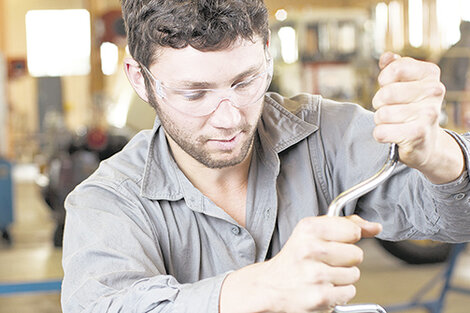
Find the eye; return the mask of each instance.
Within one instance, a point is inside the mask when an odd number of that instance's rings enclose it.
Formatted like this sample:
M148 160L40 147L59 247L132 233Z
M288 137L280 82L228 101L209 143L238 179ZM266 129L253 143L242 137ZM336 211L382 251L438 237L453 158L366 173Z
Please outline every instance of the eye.
M202 99L205 95L206 95L207 91L201 90L196 90L192 91L183 91L179 93L186 101L194 101Z
M251 87L254 83L254 82L258 77L254 76L256 77L253 77L244 81L238 83L233 87L238 90L242 90Z

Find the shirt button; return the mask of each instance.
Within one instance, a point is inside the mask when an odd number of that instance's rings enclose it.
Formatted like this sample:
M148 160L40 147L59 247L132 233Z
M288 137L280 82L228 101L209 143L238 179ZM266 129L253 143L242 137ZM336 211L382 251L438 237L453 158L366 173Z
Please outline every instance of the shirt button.
M454 194L454 199L457 200L462 200L465 196L465 194L463 193L459 193L455 195Z
M271 210L269 207L267 210L266 208L265 215L266 219L269 219L271 215Z
M233 234L237 235L241 232L240 231L239 227L234 226L231 230Z

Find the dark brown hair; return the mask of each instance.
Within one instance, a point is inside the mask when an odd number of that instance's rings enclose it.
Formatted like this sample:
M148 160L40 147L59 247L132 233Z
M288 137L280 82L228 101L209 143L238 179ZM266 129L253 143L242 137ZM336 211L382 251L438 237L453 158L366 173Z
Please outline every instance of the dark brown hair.
M202 51L210 51L221 50L229 47L239 39L249 40L253 41L255 36L260 36L266 45L269 36L268 23L268 13L263 0L121 0L124 21L126 27L127 37L130 53L135 60L146 67L150 66L155 60L159 47L169 47L177 49L189 46Z

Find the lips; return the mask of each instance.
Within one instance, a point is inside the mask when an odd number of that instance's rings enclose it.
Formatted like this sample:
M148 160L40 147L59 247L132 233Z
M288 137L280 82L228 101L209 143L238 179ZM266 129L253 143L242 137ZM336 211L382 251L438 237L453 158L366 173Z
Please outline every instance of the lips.
M218 150L223 150L225 151L232 150L237 147L240 136L241 133L239 133L234 136L227 139L225 138L212 139L208 140L208 144L212 147Z
M233 137L229 139L212 139L213 141L228 142L235 140L236 136Z

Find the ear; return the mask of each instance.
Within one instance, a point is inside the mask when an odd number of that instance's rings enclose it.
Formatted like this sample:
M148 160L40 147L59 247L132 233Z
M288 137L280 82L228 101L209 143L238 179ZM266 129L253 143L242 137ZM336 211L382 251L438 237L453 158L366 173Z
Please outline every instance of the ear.
M130 83L136 92L139 96L141 98L146 102L148 102L148 98L147 93L145 86L144 78L141 72L141 69L137 61L130 57L126 57L123 62L124 62L124 69L127 77Z
M271 40L271 31L272 30L268 29L268 37L266 46L269 48Z

